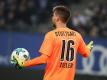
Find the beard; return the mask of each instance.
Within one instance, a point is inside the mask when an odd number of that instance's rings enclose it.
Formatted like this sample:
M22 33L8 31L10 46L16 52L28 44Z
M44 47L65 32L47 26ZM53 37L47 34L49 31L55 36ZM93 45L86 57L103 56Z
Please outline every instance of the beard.
M55 29L56 29L55 19L53 17L52 19L52 28Z
M54 28L56 28L56 25L54 24L52 24L52 28L56 29Z

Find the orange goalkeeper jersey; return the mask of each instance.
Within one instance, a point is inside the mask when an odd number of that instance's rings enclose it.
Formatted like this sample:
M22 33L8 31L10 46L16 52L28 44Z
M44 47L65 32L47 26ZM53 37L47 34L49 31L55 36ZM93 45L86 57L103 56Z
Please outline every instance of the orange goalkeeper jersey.
M85 57L87 57L89 55L90 51L86 46L86 45L81 36L78 32L75 31L68 28L58 28L56 29L51 31L46 34L43 42L39 51L39 52L48 56L48 58L45 72L44 79L45 80L74 80L75 71L76 67L76 55L77 51L82 55Z

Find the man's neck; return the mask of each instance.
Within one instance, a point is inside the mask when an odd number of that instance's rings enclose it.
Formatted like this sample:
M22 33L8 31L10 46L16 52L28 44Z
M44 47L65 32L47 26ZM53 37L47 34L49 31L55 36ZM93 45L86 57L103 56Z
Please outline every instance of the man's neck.
M67 27L65 23L58 23L57 25L56 23L56 28L66 28Z

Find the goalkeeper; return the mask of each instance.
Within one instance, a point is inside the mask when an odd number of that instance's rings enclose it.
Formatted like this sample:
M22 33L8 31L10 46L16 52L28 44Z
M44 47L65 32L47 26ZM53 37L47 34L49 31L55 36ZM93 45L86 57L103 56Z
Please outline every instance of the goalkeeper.
M57 6L53 8L53 12L52 21L55 28L55 29L51 31L46 34L43 42L39 51L41 54L42 55L38 57L24 62L19 59L18 56L15 56L15 58L19 67L28 67L35 66L37 65L46 63L46 66L44 78L43 80L74 80L76 65L76 57L77 51L84 57L89 57L91 49L92 49L93 45L93 41L91 41L87 46L85 43L81 35L77 32L73 30L68 28L67 25L66 25L70 17L70 12L68 8L64 6Z

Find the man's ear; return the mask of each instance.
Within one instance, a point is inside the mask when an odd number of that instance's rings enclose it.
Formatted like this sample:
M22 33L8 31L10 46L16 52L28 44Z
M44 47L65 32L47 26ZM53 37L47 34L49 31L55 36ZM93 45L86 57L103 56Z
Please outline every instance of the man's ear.
M60 18L58 16L56 20L58 23L60 20Z

